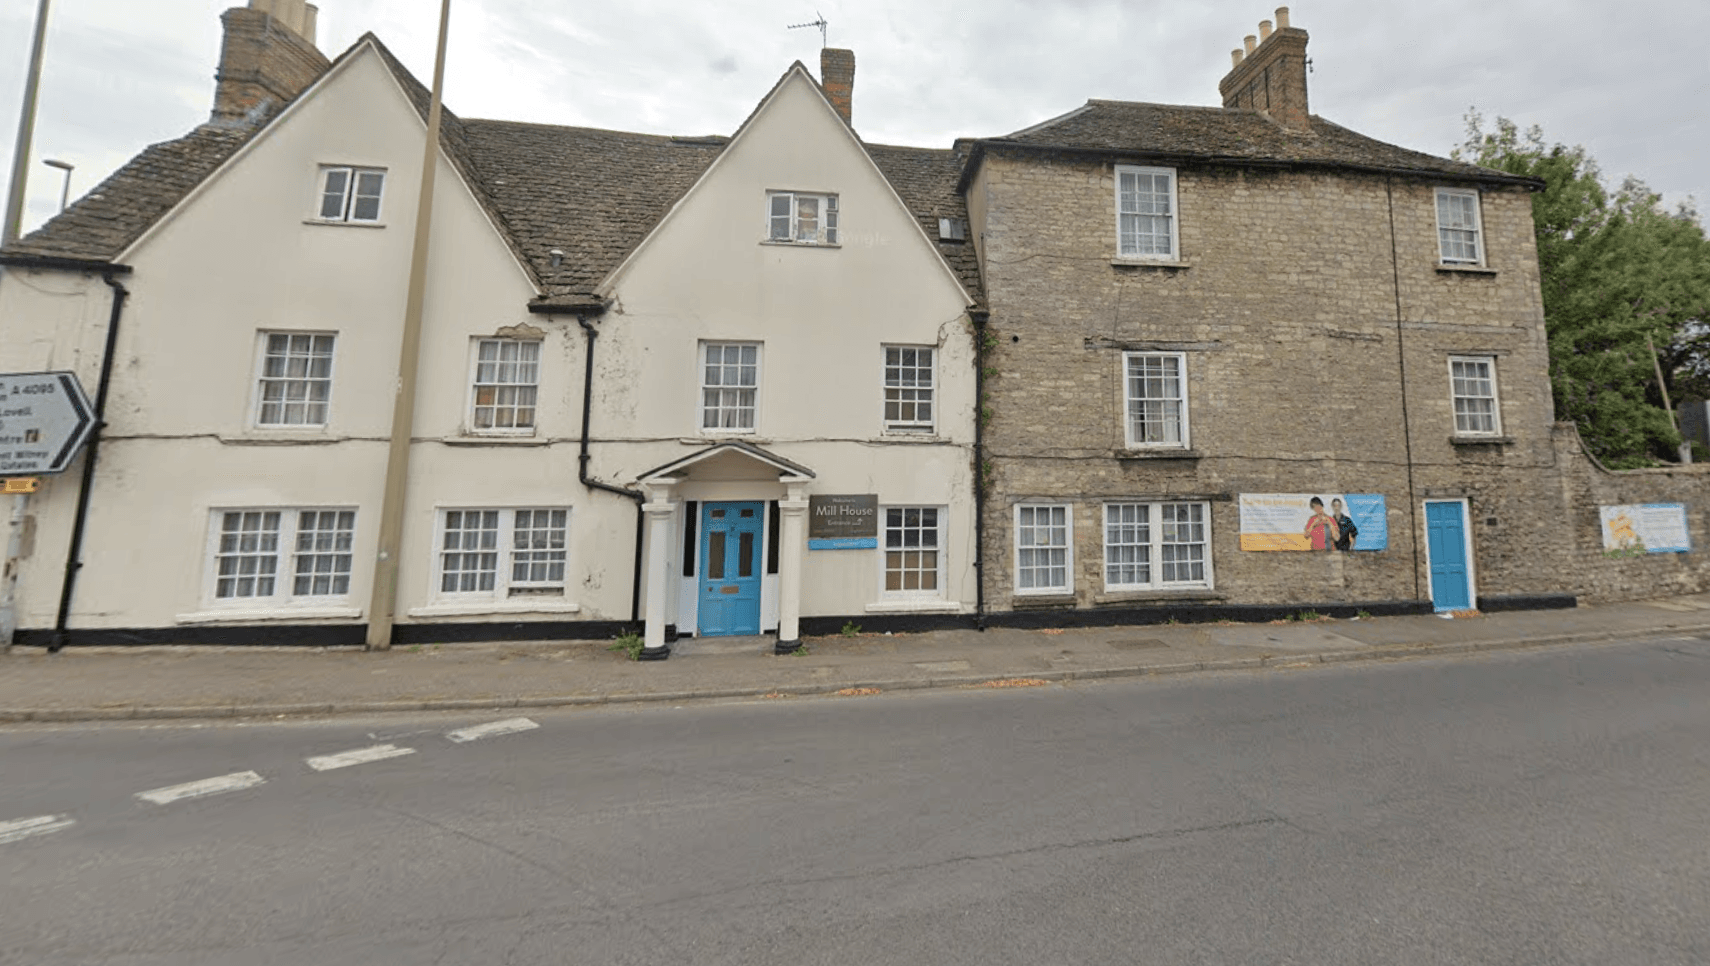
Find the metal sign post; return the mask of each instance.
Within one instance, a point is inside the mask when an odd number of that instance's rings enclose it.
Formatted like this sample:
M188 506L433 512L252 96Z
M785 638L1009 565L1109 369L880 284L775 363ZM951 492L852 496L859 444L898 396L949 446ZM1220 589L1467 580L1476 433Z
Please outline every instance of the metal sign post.
M89 437L95 422L92 406L73 372L0 374L0 490L11 495L4 571L0 575L0 647L10 647L16 626L15 590L21 555L29 496L39 485L38 476L62 473Z

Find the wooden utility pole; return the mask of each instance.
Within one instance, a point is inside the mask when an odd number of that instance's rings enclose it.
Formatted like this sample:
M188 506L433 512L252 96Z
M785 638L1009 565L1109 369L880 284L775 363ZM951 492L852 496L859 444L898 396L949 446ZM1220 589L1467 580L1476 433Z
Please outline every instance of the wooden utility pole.
M443 82L451 0L442 0L438 39L416 216L414 242L400 354L377 552L365 642L370 650L389 650L395 617L399 564L414 417L434 188L439 151Z

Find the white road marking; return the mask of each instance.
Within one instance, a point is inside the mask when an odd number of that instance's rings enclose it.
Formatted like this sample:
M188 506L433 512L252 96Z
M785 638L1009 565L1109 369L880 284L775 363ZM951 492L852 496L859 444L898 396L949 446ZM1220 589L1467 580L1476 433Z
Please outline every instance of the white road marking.
M264 783L265 779L254 771L245 771L208 779L136 793L135 797L156 804L166 804L185 799L196 798L244 789Z
M304 760L312 768L318 771L330 770L416 753L413 748L400 748L390 744L384 744L360 749L356 749L331 755L311 757Z
M0 823L0 844L10 843L30 836L49 833L63 829L75 824L74 820L67 817L55 815L46 815Z
M447 733L446 737L453 742L464 743L484 738L521 732L538 728L537 723L525 717L518 717L455 730Z

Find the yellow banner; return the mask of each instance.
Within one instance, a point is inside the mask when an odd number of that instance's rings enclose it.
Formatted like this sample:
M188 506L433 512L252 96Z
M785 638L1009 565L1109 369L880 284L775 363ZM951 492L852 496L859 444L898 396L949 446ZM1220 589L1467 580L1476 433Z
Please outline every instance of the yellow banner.
M1240 538L1240 549L1244 551L1309 551L1311 547L1308 538L1301 534L1271 533L1241 533Z

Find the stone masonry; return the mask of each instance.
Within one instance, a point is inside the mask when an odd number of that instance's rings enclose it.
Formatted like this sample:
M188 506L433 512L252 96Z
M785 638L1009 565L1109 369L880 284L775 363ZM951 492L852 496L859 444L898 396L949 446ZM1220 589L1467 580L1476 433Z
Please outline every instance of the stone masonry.
M1481 594L1540 593L1561 589L1547 569L1527 569L1532 556L1498 535L1532 533L1559 510L1541 476L1554 462L1544 332L1528 192L1509 186L1481 193L1488 270L1450 270L1439 265L1433 188L1452 183L1342 171L1183 165L1178 170L1180 263L1115 264L1114 164L1068 157L1004 156L994 151L970 188L988 214L981 243L992 313L987 444L991 487L987 518L987 600L996 608L1133 606L1190 599L1210 603L1371 602L1425 599L1418 503L1427 496L1472 498ZM1103 592L1101 505L1108 500L1210 500L1214 591L1108 593ZM1382 492L1388 501L1389 550L1375 553L1329 554L1240 551L1236 498L1240 493ZM1190 446L1185 452L1125 449L1122 352L1137 349L1186 352ZM1065 502L1073 507L1074 593L1061 597L1016 597L1013 592L1013 506L1028 501ZM1462 353L1496 356L1504 436L1476 444L1455 442L1447 357Z

